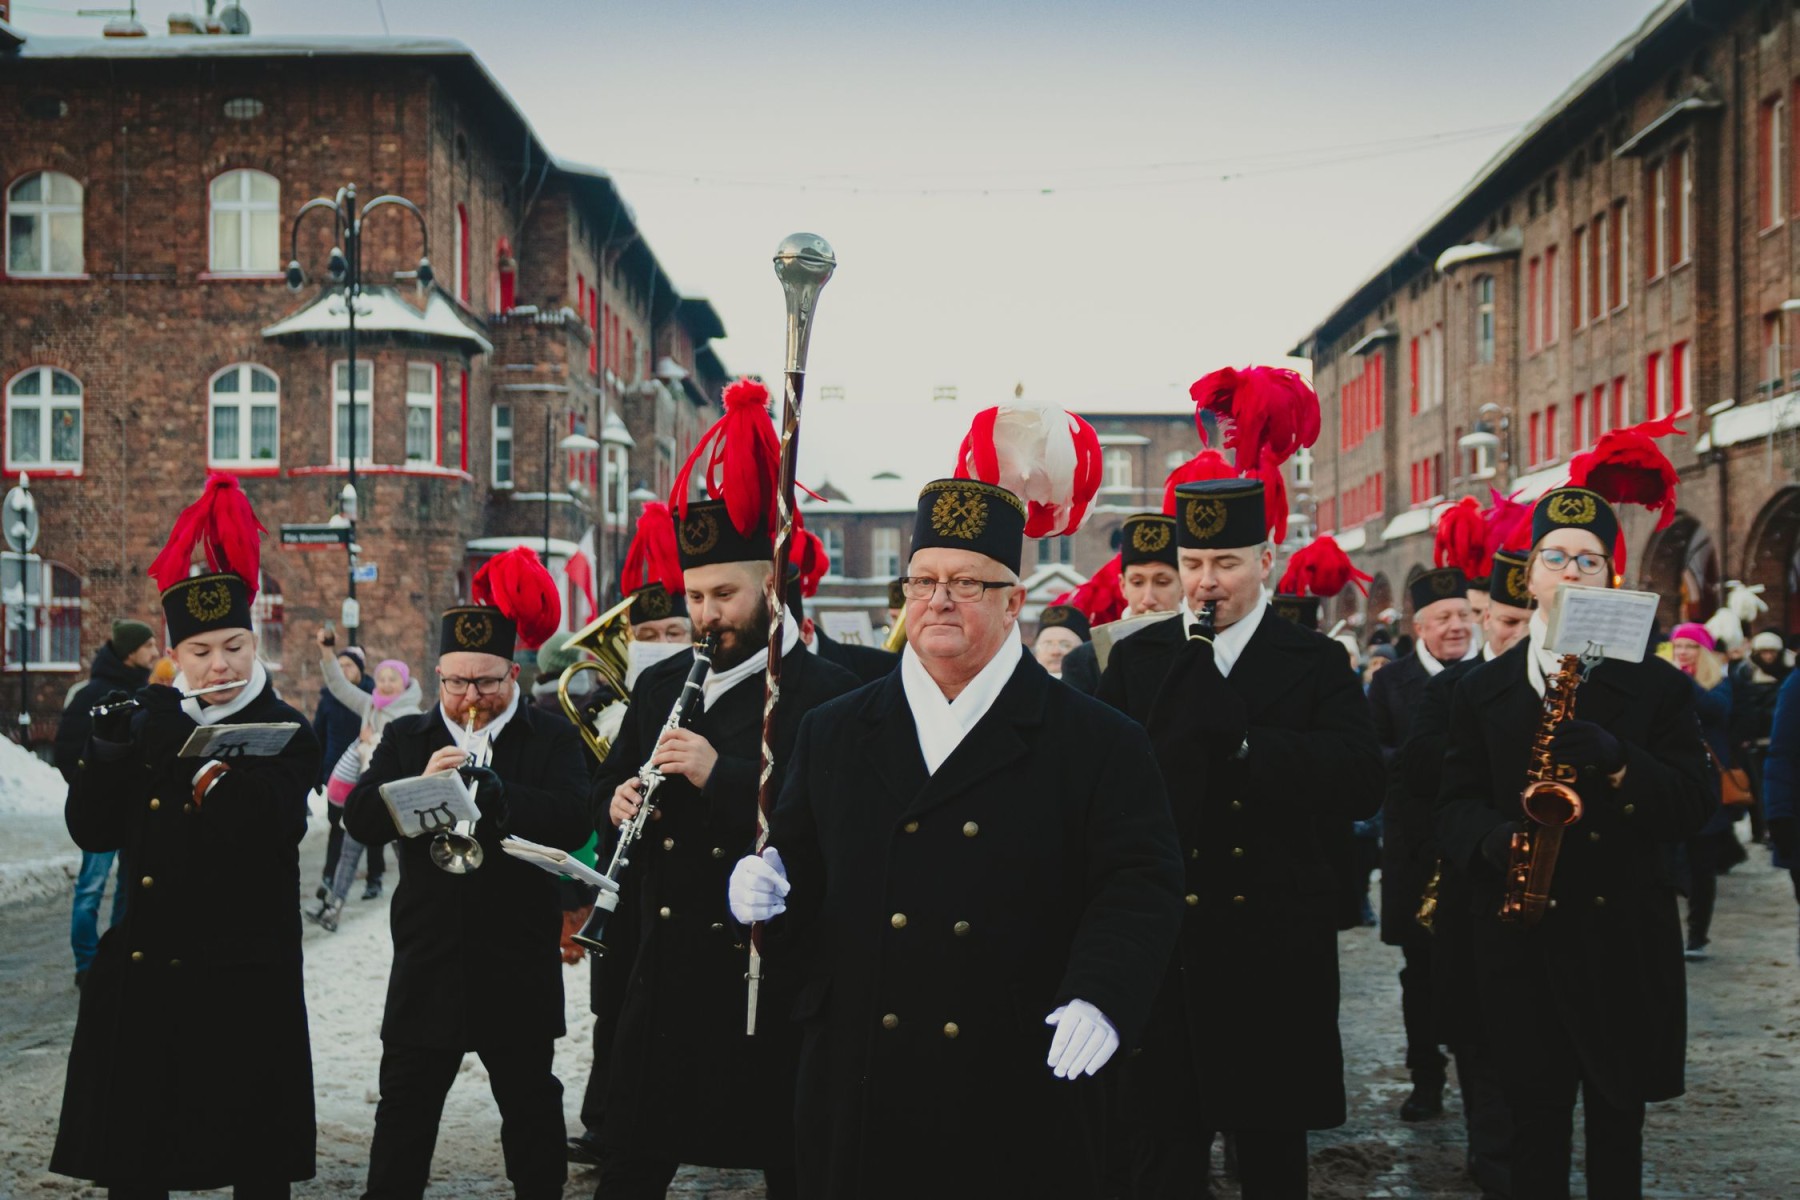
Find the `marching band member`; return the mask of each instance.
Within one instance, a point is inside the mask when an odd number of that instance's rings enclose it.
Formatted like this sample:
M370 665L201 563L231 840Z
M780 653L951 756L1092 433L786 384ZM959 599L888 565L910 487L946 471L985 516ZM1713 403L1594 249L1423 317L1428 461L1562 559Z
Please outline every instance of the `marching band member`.
M804 1028L796 1109L802 1194L809 1197L1090 1197L1099 1193L1102 1070L1118 1049L1135 1047L1181 911L1174 834L1143 731L1071 688L1058 687L1018 642L1023 504L1008 490L971 479L930 482L920 497L905 585L907 644L898 673L814 711L802 726L764 856L741 859L731 878L732 911L741 921L771 920L771 961L805 973L795 1013ZM781 1095L786 1080L769 1077L747 1096Z
M794 989L775 973L764 979L755 1036L745 1037L746 938L729 920L725 889L734 861L753 844L756 828L759 751L774 597L774 478L744 512L735 514L727 498L676 504L675 532L690 616L697 634L718 637L702 709L687 728L660 733L689 672L691 657L681 656L644 671L635 687L630 711L593 788L594 816L612 829L636 813L640 800L639 769L649 760L665 772L654 822L636 851L622 890L636 923L636 953L611 1049L598 1200L662 1197L681 1164L762 1168L772 1200L794 1196L792 1083L799 1034L788 1019ZM804 712L858 686L855 677L801 647L797 621L788 615L782 635L781 714L774 762L785 768ZM753 381L738 381L726 393L722 431L727 479L743 447L769 425L766 390ZM674 490L687 495L685 467Z
M1713 801L1704 782L1706 763L1690 682L1664 662L1603 660L1576 690L1570 719L1546 729L1544 694L1562 665L1546 644L1557 586L1606 587L1622 569L1623 541L1609 494L1663 510L1665 523L1673 517L1675 473L1642 428L1612 432L1571 464L1571 485L1548 491L1533 509L1528 589L1537 607L1522 646L1470 672L1454 689L1437 827L1446 858L1468 873L1483 1025L1513 1120L1512 1194L1551 1200L1569 1195L1573 1108L1579 1092L1585 1113L1587 1194L1598 1198L1640 1195L1644 1104L1682 1093L1685 1040L1684 961L1672 870L1676 846L1701 826ZM1536 922L1501 920L1512 840L1524 820L1520 797L1540 745L1581 796L1579 819L1564 834L1549 888L1553 903Z
M131 866L126 916L102 937L80 1000L51 1170L104 1185L112 1197L148 1200L181 1191L231 1187L239 1200L287 1197L290 1182L313 1178L315 1145L311 1063L302 977L298 850L321 753L304 717L277 697L258 655L250 610L259 577L261 527L233 476L213 474L199 500L183 512L149 573L157 580L178 674L172 686L148 686L133 699L117 691L97 710L72 779L65 814L70 835L85 852L123 851ZM189 737L202 728L251 724L296 725L280 753L222 759L184 756ZM195 545L202 545L211 571L188 577ZM186 689L213 690L183 699Z
M1214 479L1177 486L1175 523L1184 599L1179 619L1152 625L1115 646L1098 694L1146 726L1174 809L1187 876L1186 919L1137 1057L1127 1061L1121 1106L1132 1137L1134 1196L1189 1197L1205 1184L1213 1132L1235 1131L1239 1174L1246 1200L1307 1194L1306 1130L1336 1127L1346 1118L1338 1024L1337 934L1341 887L1332 870L1333 846L1347 822L1372 816L1379 802L1379 755L1366 704L1340 647L1322 635L1270 617L1265 584L1273 562L1264 484L1252 479Z
M1033 642L1032 651L1036 660L1052 677L1061 680L1063 676L1062 668L1068 654L1090 641L1090 626L1087 617L1071 604L1059 603L1046 606L1040 614L1038 632Z
M1120 527L1119 588L1124 606L1119 619L1162 613L1173 613L1180 605L1181 587L1177 567L1173 517L1160 513L1143 512L1129 515ZM1090 638L1069 652L1062 662L1063 680L1090 695L1097 691L1100 673L1096 651Z
M520 1200L560 1198L566 1173L561 1084L552 1071L553 1042L565 1032L560 949L562 905L555 878L502 852L499 842L508 834L573 851L592 833L585 804L588 759L574 728L562 717L521 701L514 647L534 649L555 630L561 615L555 584L530 550L521 546L489 561L474 578L475 604L449 608L442 616L437 672L438 702L429 711L391 723L345 809L348 833L368 846L394 841L400 833L380 791L386 783L465 768L475 787L481 866L458 875L435 865L428 837L405 837L395 851L402 869L390 916L394 956L381 1031L380 1096L370 1153L366 1200L416 1200L426 1188L444 1099L468 1051L481 1055L502 1120L501 1140L507 1176ZM490 750L487 767L467 765Z

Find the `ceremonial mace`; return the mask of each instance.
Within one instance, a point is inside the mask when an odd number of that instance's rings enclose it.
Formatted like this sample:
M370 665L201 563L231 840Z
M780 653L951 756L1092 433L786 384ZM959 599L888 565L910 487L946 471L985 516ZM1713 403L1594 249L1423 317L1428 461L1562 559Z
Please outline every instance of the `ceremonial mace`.
M786 570L794 534L795 474L806 363L813 316L819 293L835 269L836 261L830 245L816 234L798 233L786 237L778 247L772 263L785 295L787 313L784 403L776 497L779 519L778 534L774 550L774 590L761 740L755 851L759 856L767 844L776 789L774 782L774 746L782 660L781 652L786 615ZM750 933L746 1033L753 1037L756 1031L758 993L761 980L761 925L753 923Z

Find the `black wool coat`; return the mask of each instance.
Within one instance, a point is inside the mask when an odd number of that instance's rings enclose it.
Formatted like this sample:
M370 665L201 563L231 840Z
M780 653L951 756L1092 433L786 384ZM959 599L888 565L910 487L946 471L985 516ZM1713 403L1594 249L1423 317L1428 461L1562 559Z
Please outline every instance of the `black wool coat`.
M934 775L928 775L899 673L820 708L804 724L772 828L792 885L788 912L771 922L771 963L806 975L794 1012L804 1027L795 1110L803 1197L1090 1197L1100 1194L1099 1136L1104 1087L1139 1039L1180 920L1179 862L1166 802L1142 731L1114 712L1054 680L1021 648L1022 659L994 702ZM1092 1003L1117 1027L1122 1048L1097 1077L1056 1079L1045 1064L1054 1031L1044 1023L1051 1010L1076 998Z
M86 852L123 851L131 869L125 918L103 935L81 995L51 1170L109 1186L189 1191L252 1181L298 1181L313 1177L315 1144L311 1062L302 972L298 852L320 750L304 718L266 688L224 724L295 722L301 726L279 756L238 759L197 807L191 781L202 762L89 740L79 760L64 812L71 837Z
M1383 943L1400 946L1427 941L1429 936L1415 918L1436 861L1435 842L1431 833L1431 806L1429 797L1413 797L1400 783L1400 753L1409 736L1412 717L1431 677L1415 651L1376 672L1369 685L1367 698L1386 770L1382 815L1380 934Z
M1455 688L1436 826L1446 857L1464 866L1470 879L1474 953L1485 1029L1510 1095L1550 1103L1540 1092L1557 1046L1573 1042L1586 1072L1616 1106L1672 1098L1684 1090L1685 964L1673 875L1675 847L1702 826L1716 802L1706 783L1707 767L1690 679L1662 661L1601 663L1577 692L1575 716L1603 727L1624 744L1627 774L1618 789L1604 782L1583 787L1584 815L1565 832L1550 894L1557 904L1534 928L1502 922L1498 916L1504 889L1502 874L1481 855L1481 843L1498 824L1523 819L1519 803L1542 702L1527 678L1528 642L1469 673Z
M493 740L491 766L505 784L504 820L484 815L475 828L485 856L482 867L459 876L440 870L429 860L430 836L401 838L378 788L388 782L419 775L434 752L455 744L437 706L388 724L366 772L345 802L345 829L366 846L395 841L401 876L389 909L393 954L381 1037L397 1044L467 1051L562 1036L564 1027L561 955L562 906L555 876L506 855L499 843L509 834L572 851L592 834L586 803L588 752L567 720L533 707L522 696L518 710Z
M1095 647L1092 642L1084 642L1066 655L1062 663L1062 682L1090 696L1095 695L1098 690L1100 674Z
M1114 647L1099 695L1148 727L1181 839L1187 898L1182 934L1144 1038L1143 1053L1129 1062L1123 1096L1124 1120L1175 1130L1288 1130L1332 1128L1346 1119L1338 1008L1337 932L1344 888L1337 845L1350 821L1371 817L1380 802L1383 769L1364 697L1339 644L1266 611L1225 682L1248 720L1246 758L1204 736L1210 715L1164 679L1187 643L1182 619L1155 624Z
M623 903L612 920L635 919L636 954L618 1012L618 1032L612 1048L602 1142L648 1156L693 1164L728 1167L787 1166L793 1153L792 1084L799 1032L789 1019L797 983L792 972L766 968L759 992L757 1034L745 1036L747 937L728 911L728 879L738 859L751 852L755 837L764 681L757 673L729 689L689 724L720 755L704 790L680 776L666 776L656 795L659 818L649 823L622 881ZM615 788L647 762L693 662L679 655L645 670L634 690L630 709L593 790L594 820L611 830L607 811ZM802 721L810 710L857 687L855 678L798 645L784 657L775 746L777 772L787 771Z
M829 638L821 627L814 627L818 645L817 656L840 667L856 678L859 684L877 681L896 669L899 662L899 654L880 648L842 643Z
M150 670L125 666L108 642L103 644L92 660L89 677L71 696L60 719L53 747L53 762L68 783L74 784L78 761L83 755L92 727L91 709L101 703L110 692L118 690L134 693L149 682Z

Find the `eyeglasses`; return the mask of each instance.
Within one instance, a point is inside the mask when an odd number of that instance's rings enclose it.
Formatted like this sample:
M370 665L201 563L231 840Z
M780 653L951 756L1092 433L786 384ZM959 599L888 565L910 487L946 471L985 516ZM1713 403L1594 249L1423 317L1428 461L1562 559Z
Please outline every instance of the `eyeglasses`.
M1596 575L1605 570L1610 560L1609 556L1591 553L1571 554L1563 550L1554 548L1545 548L1537 552L1539 558L1547 568L1553 571L1562 571L1572 559L1581 575Z
M454 694L463 694L473 688L478 695L489 696L496 694L501 686L506 680L507 676L495 677L467 678L439 675L440 686L447 692Z
M926 577L902 577L899 582L906 599L917 601L933 599L940 587L944 588L954 603L970 603L981 599L988 590L1017 586L1009 581L986 581L963 577L946 580L939 580Z

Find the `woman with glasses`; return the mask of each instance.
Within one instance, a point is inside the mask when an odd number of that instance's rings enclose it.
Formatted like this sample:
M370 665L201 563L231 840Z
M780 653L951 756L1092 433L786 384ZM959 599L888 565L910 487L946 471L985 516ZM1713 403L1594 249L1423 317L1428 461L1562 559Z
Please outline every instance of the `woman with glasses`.
M1513 838L1526 820L1520 805L1548 682L1561 666L1547 639L1560 588L1612 587L1623 546L1618 515L1602 490L1572 485L1547 492L1534 507L1527 588L1535 607L1524 646L1470 671L1454 692L1437 827L1443 852L1466 875L1474 917L1469 935L1479 985L1480 1017L1514 1124L1511 1151L1513 1195L1551 1200L1569 1196L1573 1111L1579 1093L1585 1117L1587 1196L1639 1197L1645 1104L1681 1095L1684 1086L1685 1002L1683 949L1673 873L1676 848L1702 826L1712 804L1691 681L1659 659L1602 661L1578 687L1572 717L1556 727L1550 745L1553 761L1570 773L1582 803L1580 819L1564 831L1550 889L1551 906L1536 924L1503 921L1499 915ZM1674 477L1596 462L1583 477L1606 480L1606 490L1657 508L1655 480Z

